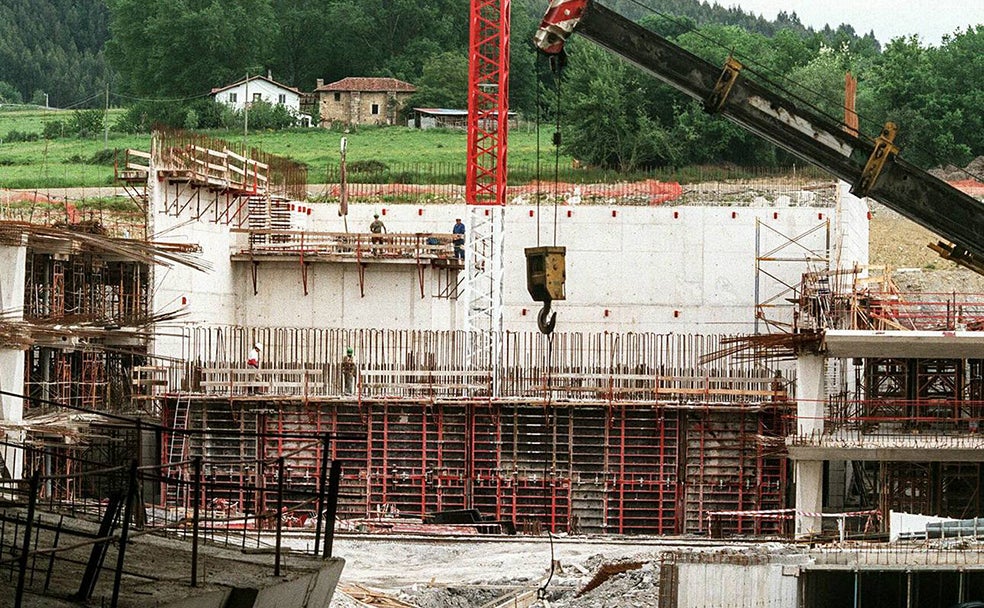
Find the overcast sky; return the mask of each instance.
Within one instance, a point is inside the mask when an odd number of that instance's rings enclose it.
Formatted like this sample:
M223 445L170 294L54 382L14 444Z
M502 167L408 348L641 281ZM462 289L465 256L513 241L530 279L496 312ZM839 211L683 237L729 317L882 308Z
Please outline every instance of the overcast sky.
M877 39L883 44L899 36L917 34L923 44L937 46L944 34L953 33L957 27L966 30L968 25L984 24L984 1L980 0L715 0L720 4L727 7L736 6L771 20L781 11L795 12L804 25L821 29L826 23L835 28L842 23L850 24L860 36L873 30Z

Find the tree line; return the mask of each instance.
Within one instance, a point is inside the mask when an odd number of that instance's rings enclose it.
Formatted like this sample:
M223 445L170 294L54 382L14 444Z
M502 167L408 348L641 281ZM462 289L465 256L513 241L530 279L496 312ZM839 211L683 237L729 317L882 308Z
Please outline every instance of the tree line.
M411 106L465 107L467 96L468 3L453 0L0 0L0 103L48 103L57 107L101 108L108 95L114 105L129 108L118 130L142 130L161 123L184 128L222 128L235 119L209 99L208 91L254 74L271 72L275 80L309 92L319 78L329 82L349 76L388 76L408 81L419 87ZM858 79L858 106L864 133L877 133L886 119L898 122L905 158L922 165L963 164L984 151L980 100L984 94L984 27L978 25L948 37L936 47L912 38L898 38L882 47L872 33L859 34L846 25L815 30L802 25L795 13L782 13L774 20L699 0L652 0L650 12L631 0L607 0L611 7L716 64L731 51L761 76L839 121L842 115L844 71L851 71ZM559 107L565 151L589 164L623 170L729 162L744 165L779 166L793 162L788 156L727 122L705 115L699 105L576 36L570 46L570 63L560 77L534 52L530 42L547 0L518 0L512 3L510 106L528 119L554 124ZM290 124L278 116L270 125Z

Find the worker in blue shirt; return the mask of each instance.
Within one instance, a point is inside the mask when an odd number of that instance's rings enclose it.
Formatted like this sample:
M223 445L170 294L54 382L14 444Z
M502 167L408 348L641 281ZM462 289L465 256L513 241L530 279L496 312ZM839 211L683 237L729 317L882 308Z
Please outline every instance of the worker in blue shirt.
M464 241L465 227L460 218L455 220L455 224L452 231L454 235L453 241L455 255L457 259L464 259Z

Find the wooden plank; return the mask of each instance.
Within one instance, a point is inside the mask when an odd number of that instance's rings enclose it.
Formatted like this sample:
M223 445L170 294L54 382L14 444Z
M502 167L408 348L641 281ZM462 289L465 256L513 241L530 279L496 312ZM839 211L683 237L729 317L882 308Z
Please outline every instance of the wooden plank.
M534 605L537 601L537 589L527 590L514 592L483 605L479 608L528 608Z

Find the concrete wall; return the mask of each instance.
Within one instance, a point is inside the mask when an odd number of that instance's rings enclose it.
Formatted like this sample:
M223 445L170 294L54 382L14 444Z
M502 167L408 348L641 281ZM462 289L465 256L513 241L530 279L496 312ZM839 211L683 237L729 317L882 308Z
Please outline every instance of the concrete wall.
M248 263L234 264L236 324L257 326L314 327L339 327L393 329L409 328L443 330L462 326L464 309L457 300L434 297L443 270L427 268L424 272L424 298L421 298L420 283L415 266L374 264L367 265L364 275L366 297L361 297L357 264L329 264L315 263L308 266L307 295L305 297L300 265L296 262L262 262L257 269L257 295L253 295L251 270Z
M705 608L716 607L739 608L757 608L762 606L791 607L799 606L798 578L799 570L797 565L786 563L773 563L753 565L713 563L679 563L671 566L677 568L676 603L666 603L660 602L660 606L671 605L677 608ZM802 557L794 561L805 561Z
M210 265L211 271L203 272L179 265L168 267L159 266L152 269L153 290L152 309L156 314L175 311L181 312L183 316L177 321L159 325L152 348L154 353L181 356L181 330L184 326L202 323L215 324L234 323L237 316L235 296L237 287L232 270L230 255L236 239L227 226L206 221L190 221L186 214L176 217L163 212L165 200L172 200L177 196L187 196L193 189L185 188L181 190L164 182L151 180L149 209L155 210L148 219L148 230L155 241L197 244L201 249L201 258ZM201 192L205 198L209 193Z
M862 265L867 265L869 258L869 249L868 245L869 207L866 199L860 199L849 193L850 185L845 182L838 182L838 212L836 216L834 245L840 245L840 259L833 266L841 268L850 268L853 260ZM866 270L861 276L867 275Z
M4 270L0 277L0 310L10 320L23 319L26 272L26 246L22 245L0 246L0 265ZM21 349L0 348L0 390L19 395L24 392L25 354ZM24 399L10 395L0 395L0 421L19 422L23 420ZM22 478L23 460L23 451L10 446L0 446L0 455L3 459L3 464L12 478ZM17 443L23 441L24 435L22 431L10 431L3 438L6 442Z
M790 260L768 270L784 282L797 284L803 272L819 268L796 257L796 251L826 247L827 230L809 231L830 221L840 230L841 266L867 261L867 219L863 201L819 200L810 192L801 198L758 199L741 205L722 204L642 206L592 205L564 206L557 209L557 244L567 247L567 300L555 303L558 331L730 333L755 331L756 289L766 298L769 286L756 283L756 258L792 238L810 232L787 253ZM313 263L308 266L308 295L304 295L300 264L264 262L258 266L258 294L253 294L249 263L228 261L236 241L225 226L156 214L154 230L164 240L198 243L215 270L207 274L180 268L156 270L155 311L175 308L185 297L187 317L182 322L305 327L463 329L465 319L464 300L437 297L448 281L460 276L428 267L423 274L423 299L416 265L366 264L364 296L360 292L358 268L355 263ZM516 331L533 330L539 305L531 300L526 288L524 247L553 243L555 208L516 201L506 208L505 223L504 328ZM390 233L450 232L456 217L468 218L464 204L379 206L353 204L347 222L350 231L366 233L373 214L379 212ZM304 215L309 231L343 232L345 226L334 205L313 205L312 215Z
M340 558L327 558L325 567L317 572L302 575L292 580L259 588L242 588L241 599L252 596L256 597L250 605L254 608L329 608L345 562ZM230 601L237 591L229 588L205 593L165 604L165 608L224 608L230 605Z

